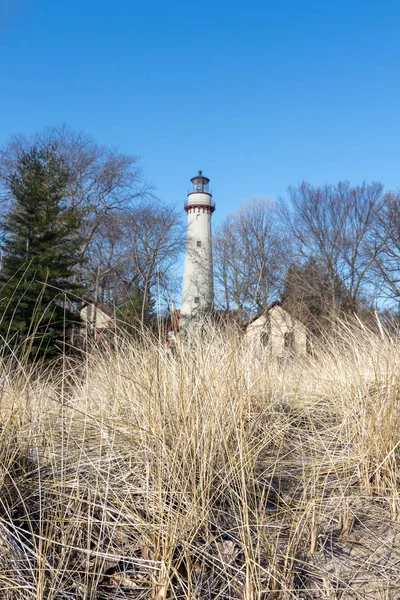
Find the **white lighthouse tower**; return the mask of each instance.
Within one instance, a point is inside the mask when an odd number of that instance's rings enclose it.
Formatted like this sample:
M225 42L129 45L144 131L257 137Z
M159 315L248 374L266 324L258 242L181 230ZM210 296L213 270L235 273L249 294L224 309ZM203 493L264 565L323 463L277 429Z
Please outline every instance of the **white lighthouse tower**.
M185 330L189 323L202 318L212 309L214 297L211 228L211 216L215 209L215 204L209 191L209 179L203 175L201 170L197 175L191 179L192 185L185 203L184 208L188 216L187 236L182 293L181 316L181 328Z

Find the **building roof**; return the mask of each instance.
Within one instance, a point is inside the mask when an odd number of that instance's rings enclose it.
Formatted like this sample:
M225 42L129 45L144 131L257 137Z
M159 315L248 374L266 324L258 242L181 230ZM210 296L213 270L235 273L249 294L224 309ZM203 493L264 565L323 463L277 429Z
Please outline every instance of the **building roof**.
M81 309L81 310L87 306L95 306L96 310L100 311L101 312L110 317L114 316L114 310L110 307L104 304L100 303L95 303L90 301L86 301L88 302L85 302Z
M291 313L284 304L283 301L276 300L260 310L243 325L244 329L246 329L248 325L256 321L261 317L266 314L272 309L276 307L279 307L298 321L301 322L298 318L291 314Z

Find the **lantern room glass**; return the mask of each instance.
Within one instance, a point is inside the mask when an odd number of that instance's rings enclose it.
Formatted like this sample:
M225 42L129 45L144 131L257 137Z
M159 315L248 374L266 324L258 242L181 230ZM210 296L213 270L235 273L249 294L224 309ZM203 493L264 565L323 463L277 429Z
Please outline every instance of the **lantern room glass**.
M205 193L209 193L209 183L207 178L199 177L197 177L192 179L192 192Z

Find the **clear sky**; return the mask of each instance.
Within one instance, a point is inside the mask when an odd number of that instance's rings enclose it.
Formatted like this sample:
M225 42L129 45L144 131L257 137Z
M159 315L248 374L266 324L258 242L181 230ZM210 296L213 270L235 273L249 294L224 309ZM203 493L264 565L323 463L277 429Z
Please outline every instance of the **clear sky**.
M241 201L258 196L278 197L285 194L288 186L306 178L314 183L333 182L346 178L355 183L365 180L380 180L389 188L400 188L400 2L396 0L261 0L167 1L101 0L0 0L0 144L14 133L39 131L46 126L67 123L74 129L91 133L98 142L116 145L124 152L140 155L146 178L155 185L157 195L166 202L183 203L190 179L200 168L210 179L219 217L236 208Z

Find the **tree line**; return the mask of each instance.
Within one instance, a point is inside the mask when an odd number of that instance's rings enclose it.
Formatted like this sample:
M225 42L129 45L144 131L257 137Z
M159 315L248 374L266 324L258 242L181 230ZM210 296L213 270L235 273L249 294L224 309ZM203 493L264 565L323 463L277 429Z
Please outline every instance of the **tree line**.
M145 323L151 322L154 298L160 295L167 304L179 284L175 269L184 244L184 228L175 208L163 204L155 195L151 186L144 179L137 157L124 154L115 149L99 145L90 136L72 131L67 126L49 129L40 135L15 137L0 150L0 189L2 212L0 228L1 239L0 306L0 335L4 345L10 352L23 351L30 355L55 353L65 349L74 326L79 319L79 308L84 301L109 304L116 308L121 321Z
M29 353L51 354L66 349L83 300L114 306L122 322L148 324L154 319L154 302L166 307L179 296L180 278L177 269L184 249L185 225L182 211L161 202L143 176L138 158L98 144L90 136L74 132L65 126L49 129L39 135L14 137L0 151L1 242L0 301L0 334L4 346L11 352L20 347ZM313 328L321 327L337 314L352 313L381 306L397 307L400 295L400 197L398 192L387 192L381 183L364 183L354 187L347 182L318 186L304 182L289 188L287 199L276 202L263 198L248 201L222 220L213 237L216 308L239 312L243 321L276 299L282 299L296 316Z
M382 184L374 182L353 186L348 182L340 182L335 185L314 186L305 181L288 189L288 197L275 202L262 198L244 203L238 210L224 219L216 232L214 241L215 273L217 285L217 297L222 309L237 308L245 315L253 314L273 300L284 300L297 317L313 325L326 321L339 314L351 314L368 310L397 310L400 294L400 193L386 192Z

